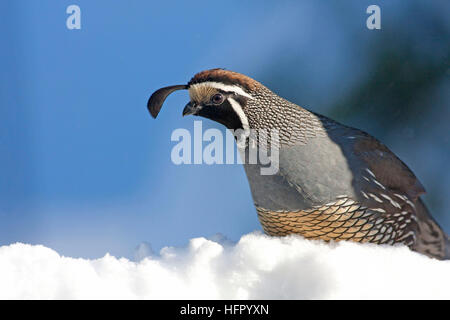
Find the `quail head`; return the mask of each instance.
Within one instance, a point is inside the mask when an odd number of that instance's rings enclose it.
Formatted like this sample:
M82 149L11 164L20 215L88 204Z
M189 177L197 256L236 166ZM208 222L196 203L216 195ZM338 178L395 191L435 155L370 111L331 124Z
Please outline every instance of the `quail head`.
M306 238L338 241L343 240L381 244L405 244L413 250L438 259L450 259L450 241L448 236L433 219L420 197L426 191L410 169L383 144L363 131L343 125L331 119L303 108L280 97L260 83L242 74L221 69L214 69L199 72L185 85L179 85L162 88L153 93L147 106L152 116L156 118L166 97L176 90L185 89L189 91L190 101L183 110L183 115L197 115L214 120L233 130L246 132L250 130L265 132L276 132L278 138L273 146L277 154L277 172L273 174L260 174L264 165L259 160L254 163L244 163L246 173L259 220L265 233L274 236L298 234ZM244 156L250 153L253 144L243 144Z

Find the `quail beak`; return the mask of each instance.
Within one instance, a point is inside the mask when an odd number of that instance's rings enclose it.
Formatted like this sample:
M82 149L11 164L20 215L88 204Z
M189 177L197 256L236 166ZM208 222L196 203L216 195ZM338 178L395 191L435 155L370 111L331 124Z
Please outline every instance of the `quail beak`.
M195 115L200 111L201 107L201 106L193 102L189 102L185 107L183 110L182 115L183 116L191 115Z

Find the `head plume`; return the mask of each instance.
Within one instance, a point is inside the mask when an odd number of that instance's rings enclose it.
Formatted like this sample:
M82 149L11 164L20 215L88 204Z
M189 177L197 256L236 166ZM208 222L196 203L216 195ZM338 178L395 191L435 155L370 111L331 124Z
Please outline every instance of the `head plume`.
M189 87L186 85L173 85L175 86L170 86L162 88L154 92L149 99L147 105L147 107L149 111L153 118L156 118L162 107L162 106L168 95L175 91L180 90L186 89Z

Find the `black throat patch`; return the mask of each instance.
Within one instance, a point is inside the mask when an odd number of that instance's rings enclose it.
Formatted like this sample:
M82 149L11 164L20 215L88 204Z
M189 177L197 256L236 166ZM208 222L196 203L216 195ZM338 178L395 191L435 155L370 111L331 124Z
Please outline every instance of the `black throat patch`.
M222 124L229 129L237 130L238 129L243 129L243 125L238 115L233 108L227 98L221 105L217 106L211 105L213 106L205 106L201 109L197 115L204 117Z

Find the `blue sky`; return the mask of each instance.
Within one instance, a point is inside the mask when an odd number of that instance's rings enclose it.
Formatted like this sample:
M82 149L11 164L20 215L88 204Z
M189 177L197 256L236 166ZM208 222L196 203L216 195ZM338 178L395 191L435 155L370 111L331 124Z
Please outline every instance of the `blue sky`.
M0 183L0 245L18 242L46 245L67 256L98 257L107 253L130 257L138 243L149 242L156 250L166 245L184 245L189 238L222 233L235 241L244 233L260 229L243 169L240 165L206 165L176 166L170 162L170 151L175 144L169 140L173 129L193 127L193 117L181 118L181 111L188 99L187 92L178 92L169 97L158 119L151 119L145 107L150 93L162 86L185 83L198 71L215 67L224 67L259 79L267 66L285 65L289 56L300 56L304 62L297 67L308 91L305 100L309 107L321 113L326 100L339 96L344 88L356 82L364 71L367 49L360 43L378 35L365 30L366 9L370 2L357 1L328 5L314 1L294 2L229 1L225 2L200 1L180 2L119 1L5 1L0 4L3 48L0 53L1 89L0 165L3 171ZM66 7L75 3L81 7L81 30L67 30ZM398 2L381 2L387 23L404 9ZM204 127L221 127L205 120ZM367 38L358 36L364 31Z

